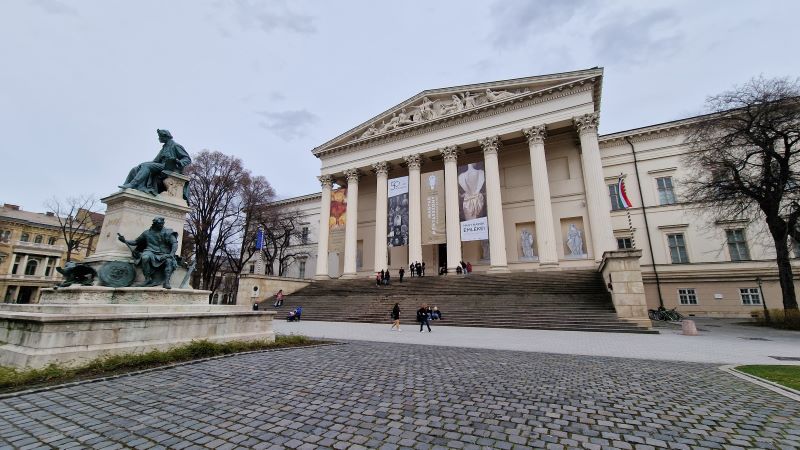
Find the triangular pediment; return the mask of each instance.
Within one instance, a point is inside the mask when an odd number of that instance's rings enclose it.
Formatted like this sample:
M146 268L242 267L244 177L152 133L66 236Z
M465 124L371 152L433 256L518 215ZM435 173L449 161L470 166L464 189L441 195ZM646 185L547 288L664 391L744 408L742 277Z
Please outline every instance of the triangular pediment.
M345 145L365 143L431 123L474 113L483 109L495 107L499 105L520 100L529 96L577 83L583 83L590 80L599 85L603 71L602 67L590 69L531 77L426 90L379 114L313 150L314 154L318 156L332 149ZM595 94L599 104L599 88Z

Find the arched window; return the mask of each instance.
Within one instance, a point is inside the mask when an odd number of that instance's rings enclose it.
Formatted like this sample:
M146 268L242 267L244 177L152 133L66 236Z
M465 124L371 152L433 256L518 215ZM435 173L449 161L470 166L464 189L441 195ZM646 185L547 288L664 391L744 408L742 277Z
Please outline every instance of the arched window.
M29 234L25 232L24 231L21 235L20 240L22 242L28 242L29 240Z
M41 244L43 240L43 236L41 235L36 235L35 238L34 243L39 244Z
M38 261L36 260L29 260L27 263L25 270L25 275L35 275L38 267Z
M57 238L55 237L49 237L48 240L48 245L55 245L57 240Z

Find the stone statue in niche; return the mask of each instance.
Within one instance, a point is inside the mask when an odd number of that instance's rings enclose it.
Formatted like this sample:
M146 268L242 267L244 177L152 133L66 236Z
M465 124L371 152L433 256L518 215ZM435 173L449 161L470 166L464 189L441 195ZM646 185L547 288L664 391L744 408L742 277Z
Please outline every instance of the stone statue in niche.
M533 244L533 234L526 229L522 229L520 238L521 240L521 246L523 258L530 259L534 259Z
M583 249L583 242L582 235L581 231L577 228L575 224L570 224L568 229L567 240L567 247L569 248L571 257L582 257L586 254Z

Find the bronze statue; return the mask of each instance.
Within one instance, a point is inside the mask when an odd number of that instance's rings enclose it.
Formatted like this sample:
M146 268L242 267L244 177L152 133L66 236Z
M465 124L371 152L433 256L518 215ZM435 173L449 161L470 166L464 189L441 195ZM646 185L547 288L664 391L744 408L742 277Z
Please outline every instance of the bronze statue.
M168 228L164 228L165 220L162 216L153 219L151 228L143 232L139 237L132 241L127 241L120 233L117 238L130 247L136 265L140 267L146 280L137 287L144 287L156 286L163 283L164 288L171 289L170 280L171 276L178 264L176 253L178 246L178 233Z
M170 132L166 130L157 130L159 141L163 143L162 148L153 161L142 163L130 170L124 184L119 187L134 189L154 195L166 190L163 181L166 176L163 172L170 171L182 174L184 168L191 163L191 159L184 147L174 141ZM187 199L188 189L188 183L184 189L184 199Z
M73 284L79 284L83 286L91 286L97 274L93 268L86 264L69 261L65 264L64 268L56 267L56 269L65 279L55 287L67 287Z

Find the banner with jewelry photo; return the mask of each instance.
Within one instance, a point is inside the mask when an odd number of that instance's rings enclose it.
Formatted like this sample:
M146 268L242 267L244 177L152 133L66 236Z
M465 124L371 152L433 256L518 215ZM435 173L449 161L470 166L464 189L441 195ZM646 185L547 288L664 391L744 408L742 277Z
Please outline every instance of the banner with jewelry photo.
M388 218L387 243L389 247L396 247L408 245L409 228L409 176L404 176L388 180Z
M344 253L345 232L347 205L347 188L341 188L331 191L330 215L329 224L329 252L338 253Z
M422 221L421 240L421 245L442 244L446 243L445 197L444 186L444 170L433 171L421 175L421 217Z
M488 222L486 202L485 171L483 162L475 162L458 167L459 204L460 214L461 241L473 241L488 240Z

